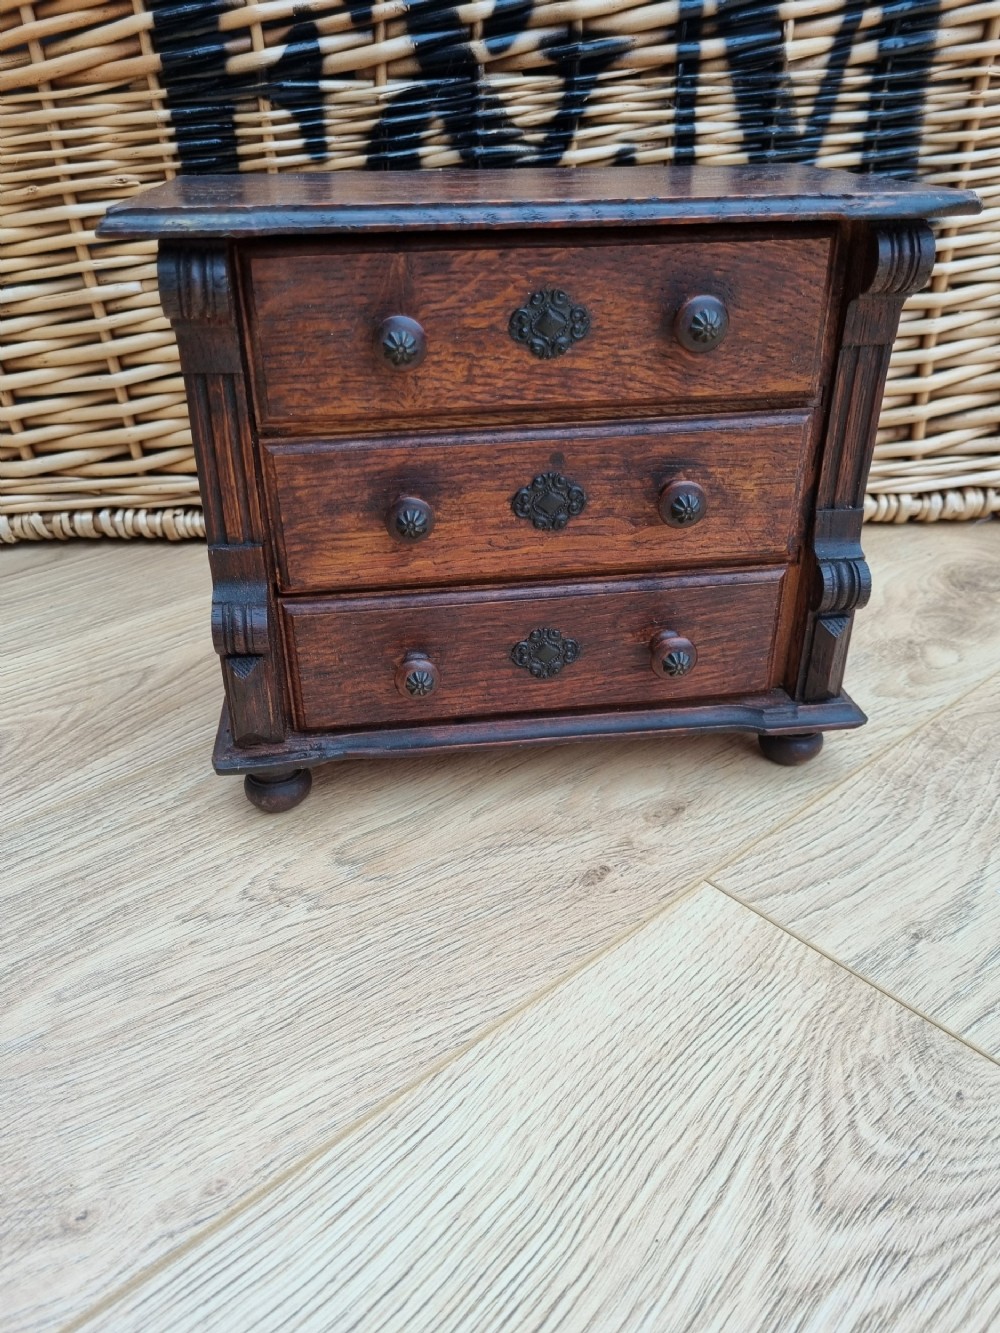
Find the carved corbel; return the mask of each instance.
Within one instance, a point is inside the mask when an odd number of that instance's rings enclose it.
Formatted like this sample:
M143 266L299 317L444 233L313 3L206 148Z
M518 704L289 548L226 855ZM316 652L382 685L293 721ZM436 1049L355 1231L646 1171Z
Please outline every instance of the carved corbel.
M233 325L234 311L230 293L228 254L224 242L199 241L196 245L161 242L158 254L158 277L160 301L165 313L174 325Z
M866 606L871 593L871 575L860 544L864 496L892 348L904 299L922 287L930 276L934 258L934 235L924 221L872 225L853 233L845 267L847 294L840 351L834 373L817 492L817 510L812 544L813 576L804 653L799 676L798 697L811 703L840 694L855 609Z
M211 620L213 643L221 660L234 739L240 745L253 745L284 738L282 698L278 685L278 642L274 630L272 599L263 546L250 545L238 547L210 547L209 555L214 581Z
M882 224L864 229L849 252L846 278L848 299L844 314L843 334L833 382L817 502L819 509L857 508L863 501L891 353L905 297L922 288L931 273L934 259L934 235L925 222L908 222L895 225Z
M214 590L212 608L212 636L216 652L222 657L264 657L270 649L270 624L265 587L258 585L235 587L223 584Z
M264 542L266 538L249 394L241 350L239 298L231 252L225 243L195 239L161 244L158 261L160 300L176 334L181 353L213 575L212 636L221 661L233 736L237 745L252 746L282 741L287 733L284 673L271 577Z
M211 543L239 544L263 541L262 511L259 499L248 393L241 354L237 290L228 247L218 242L197 241L186 244L162 242L157 260L160 301L172 325L180 348L194 445L208 536Z
M819 510L816 515L814 534L815 573L812 591L810 620L811 635L803 681L803 697L809 700L828 699L841 691L854 611L867 604L872 590L871 573L860 544L863 509Z
M872 585L871 572L863 555L849 558L820 560L817 566L816 591L814 601L814 609L819 615L840 614L862 608L869 601Z

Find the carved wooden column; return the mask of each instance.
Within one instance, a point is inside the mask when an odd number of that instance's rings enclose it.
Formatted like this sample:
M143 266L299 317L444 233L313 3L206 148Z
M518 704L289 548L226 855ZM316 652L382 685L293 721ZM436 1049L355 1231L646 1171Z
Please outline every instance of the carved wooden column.
M196 242L185 245L161 243L158 266L161 303L175 330L184 368L184 376L205 515L213 582L212 635L221 660L233 738L238 745L247 746L283 740L286 732L286 708L282 666L257 477L251 424L238 329L237 295L228 248L224 243Z
M807 702L822 701L840 693L855 610L868 603L872 578L860 543L864 497L890 356L904 300L928 281L934 258L934 238L926 222L866 227L857 235L849 257L843 339L835 370L820 474L813 537L814 579L798 693Z

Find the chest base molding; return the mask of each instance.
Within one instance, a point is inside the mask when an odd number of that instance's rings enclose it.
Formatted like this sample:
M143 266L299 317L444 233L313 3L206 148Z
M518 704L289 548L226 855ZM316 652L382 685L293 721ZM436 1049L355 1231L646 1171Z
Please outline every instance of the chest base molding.
M221 775L276 773L357 758L400 757L465 749L647 736L666 733L735 732L760 736L777 736L858 728L868 720L865 714L845 692L819 703L797 703L782 689L716 704L544 715L528 718L507 718L321 733L291 732L280 744L259 746L250 751L235 745L227 705L223 706L213 757L214 770Z

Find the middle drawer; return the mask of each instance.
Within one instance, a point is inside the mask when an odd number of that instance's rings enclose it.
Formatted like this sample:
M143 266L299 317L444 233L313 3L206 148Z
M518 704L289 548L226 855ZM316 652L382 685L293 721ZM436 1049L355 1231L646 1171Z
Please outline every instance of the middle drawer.
M466 434L442 437L388 437L368 441L264 443L263 458L282 589L292 592L382 588L678 567L787 558L799 537L799 499L808 459L809 413L586 428Z

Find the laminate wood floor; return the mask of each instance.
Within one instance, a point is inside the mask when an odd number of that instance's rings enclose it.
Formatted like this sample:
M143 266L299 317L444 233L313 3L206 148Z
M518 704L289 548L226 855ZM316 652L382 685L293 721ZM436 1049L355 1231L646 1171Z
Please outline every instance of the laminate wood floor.
M848 687L874 720L799 771L773 768L742 738L690 738L340 767L322 775L304 807L268 821L207 766L221 691L207 633L208 582L204 548L100 544L0 551L7 690L0 731L6 761L0 942L0 1329L617 1329L981 1329L999 1321L997 1089L1000 1030L997 750L1000 691L1000 524L866 531L877 594L857 623Z

